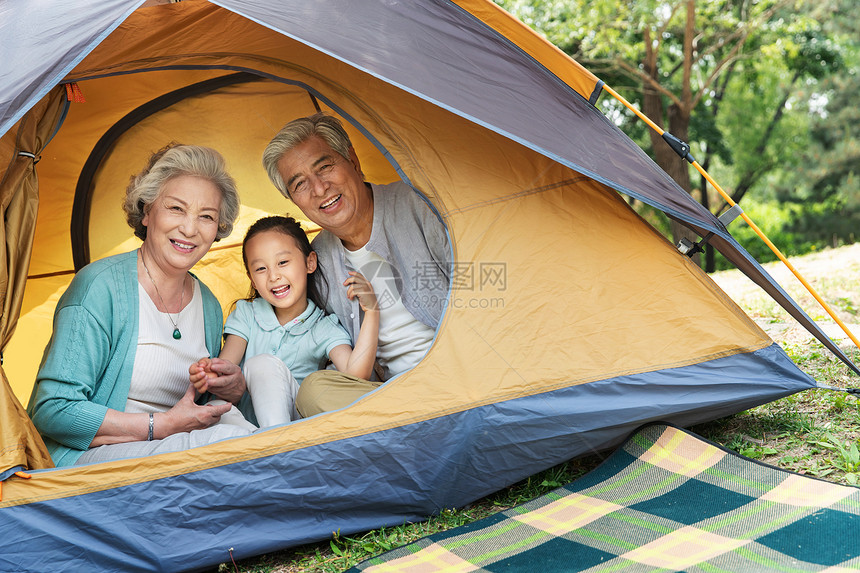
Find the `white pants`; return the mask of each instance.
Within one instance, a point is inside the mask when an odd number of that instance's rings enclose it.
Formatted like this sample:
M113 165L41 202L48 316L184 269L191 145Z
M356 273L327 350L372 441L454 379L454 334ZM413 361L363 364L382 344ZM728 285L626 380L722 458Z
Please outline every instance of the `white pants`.
M243 372L259 426L263 428L286 423L300 418L295 408L295 400L299 386L295 378L282 360L272 355L263 354L245 359Z
M245 361L243 372L258 422L261 428L285 423L300 418L295 408L295 399L299 386L292 374L280 359L271 355L258 355ZM75 465L180 451L213 443L224 439L249 435L259 428L246 420L239 410L234 405L216 424L208 428L175 434L160 440L131 442L105 445L87 450L77 461ZM224 404L223 400L215 399L209 404Z
M223 415L218 423L208 428L187 432L177 433L160 440L146 441L139 441L105 445L89 449L76 461L75 465L115 460L124 458L141 457L164 453L180 451L213 443L228 438L247 436L254 432L257 428L245 419L234 405L229 412Z

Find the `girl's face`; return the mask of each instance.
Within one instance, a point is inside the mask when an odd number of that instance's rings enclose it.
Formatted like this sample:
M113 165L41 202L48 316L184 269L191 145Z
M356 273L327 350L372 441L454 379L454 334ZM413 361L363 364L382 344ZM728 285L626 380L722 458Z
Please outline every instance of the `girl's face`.
M255 235L246 241L245 248L247 263L247 270L253 286L261 297L272 305L279 321L282 325L299 316L307 307L307 285L308 275L316 270L317 262L316 252L312 252L306 258L295 238L277 230L266 230Z

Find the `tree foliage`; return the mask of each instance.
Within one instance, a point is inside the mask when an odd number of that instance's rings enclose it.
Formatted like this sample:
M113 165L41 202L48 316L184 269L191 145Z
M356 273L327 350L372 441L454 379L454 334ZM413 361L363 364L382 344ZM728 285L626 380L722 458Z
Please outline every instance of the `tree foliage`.
M803 86L810 119L809 136L794 162L793 169L787 170L776 186L776 196L778 200L801 207L788 226L795 235L807 241L836 246L855 242L860 224L860 109L854 99L860 87L860 24L856 17L848 17L852 8L856 9L855 3L847 1L822 3L816 17L823 22L824 28L819 43L828 50L838 50L843 63L837 74L825 75L815 85ZM809 58L809 65L816 68L819 58Z
M588 68L643 111L658 126L690 144L705 170L718 172L720 185L737 201L751 191L771 190L804 152L810 129L809 105L815 103L821 84L843 68L845 36L840 36L829 19L822 17L822 10L848 0L636 0L496 0ZM717 214L727 206L712 188L651 130L631 129L635 118L615 101L603 98L601 104L605 112L651 153L657 163L684 188ZM709 256L706 268L713 271L714 261ZM677 240L683 230L675 227L672 232ZM821 179L820 193L829 185Z

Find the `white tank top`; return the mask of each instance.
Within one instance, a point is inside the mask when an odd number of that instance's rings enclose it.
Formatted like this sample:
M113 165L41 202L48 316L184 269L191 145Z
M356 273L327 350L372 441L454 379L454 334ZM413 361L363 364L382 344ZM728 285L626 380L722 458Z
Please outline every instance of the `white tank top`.
M210 356L205 344L205 335L202 299L197 281L193 279L193 298L178 315L160 312L139 283L139 333L131 383L125 410L132 413L164 412L174 406L183 396L189 385L189 366L201 358ZM169 316L176 322L182 336L178 340L173 338L174 327Z

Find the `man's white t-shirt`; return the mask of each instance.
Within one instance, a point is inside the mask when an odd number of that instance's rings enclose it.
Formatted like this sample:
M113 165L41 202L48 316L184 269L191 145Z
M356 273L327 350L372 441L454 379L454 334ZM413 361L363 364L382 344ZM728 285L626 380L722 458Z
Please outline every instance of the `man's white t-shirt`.
M392 267L380 256L364 248L353 251L344 249L347 264L362 274L371 284L378 301L380 317L377 358L384 371L384 380L413 368L424 357L432 342L435 333L434 329L417 320L404 306Z

